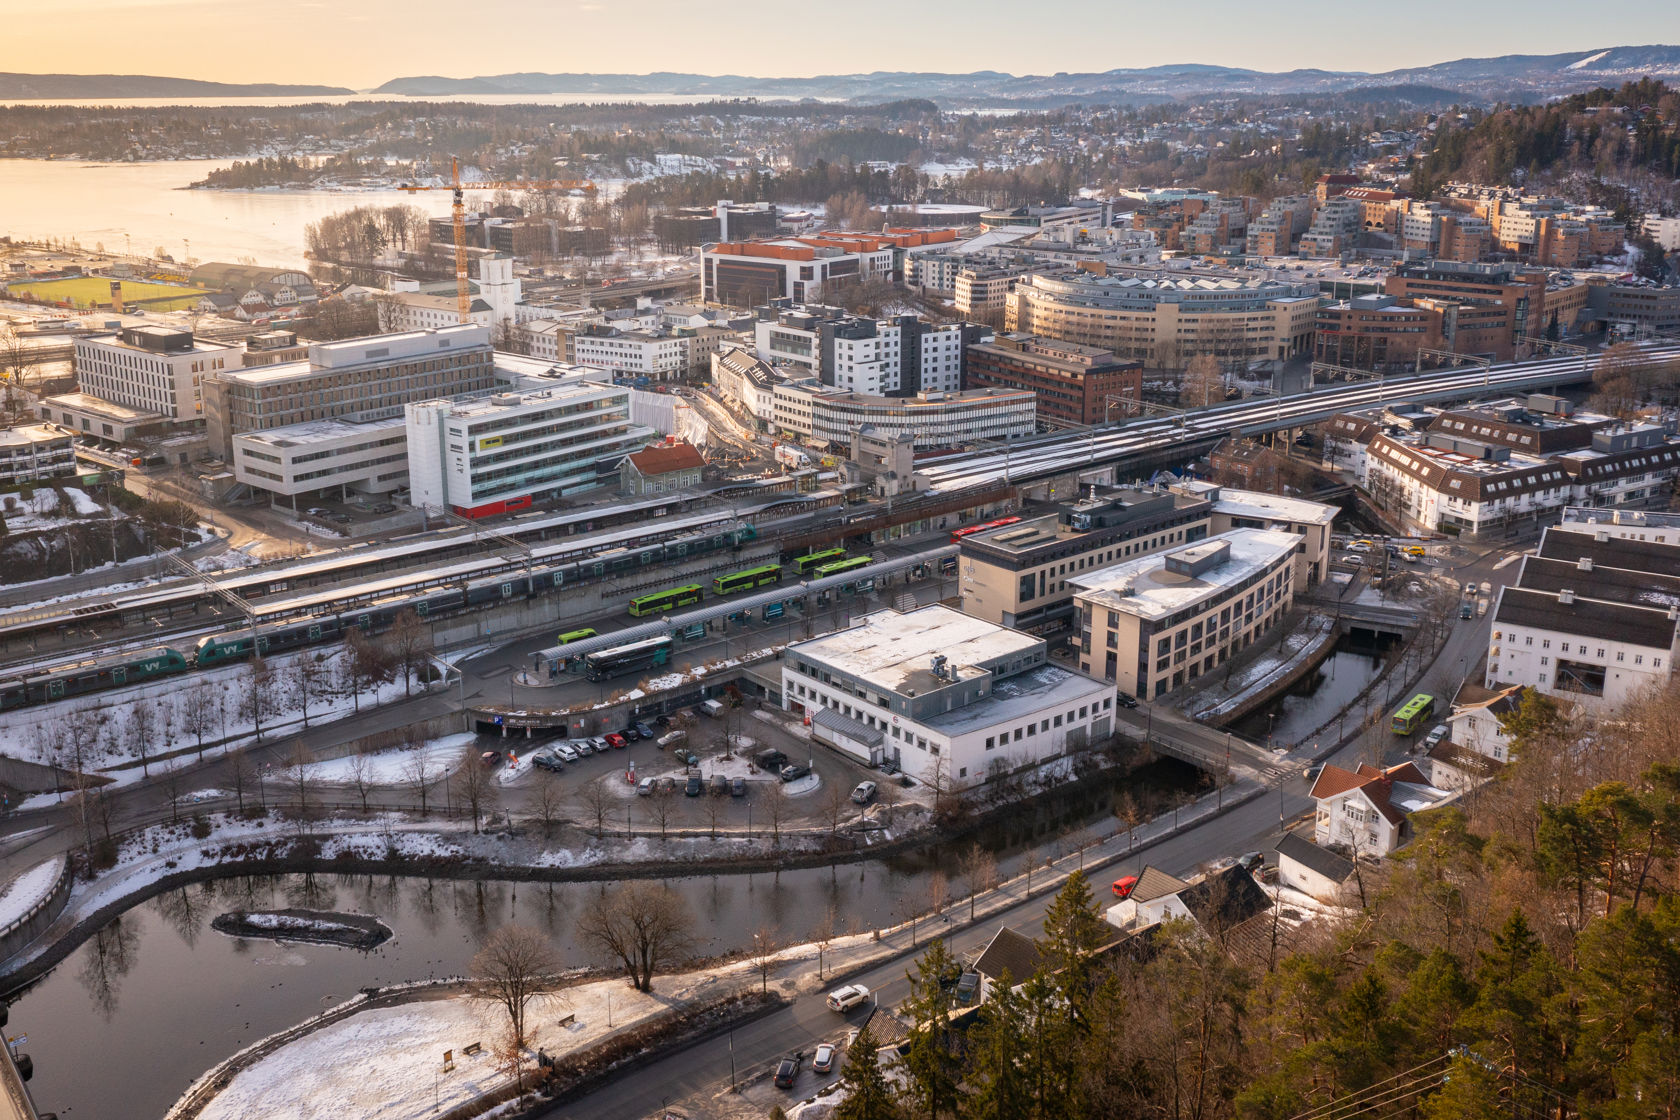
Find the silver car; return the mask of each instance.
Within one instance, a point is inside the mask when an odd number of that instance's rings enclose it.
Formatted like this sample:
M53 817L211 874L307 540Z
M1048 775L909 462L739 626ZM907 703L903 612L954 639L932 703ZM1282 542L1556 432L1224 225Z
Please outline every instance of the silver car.
M563 742L552 746L552 753L556 756L566 762L576 762L579 757L578 752L573 748L571 744Z

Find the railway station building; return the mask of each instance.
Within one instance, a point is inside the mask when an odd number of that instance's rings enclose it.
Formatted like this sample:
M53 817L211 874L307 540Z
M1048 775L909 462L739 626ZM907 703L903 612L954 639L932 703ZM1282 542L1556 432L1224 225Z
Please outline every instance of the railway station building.
M815 739L868 765L895 762L910 777L946 790L967 788L1102 742L1113 733L1114 687L1050 663L1044 641L937 604L908 611L884 610L858 618L849 628L788 646L782 666L782 707L807 717Z

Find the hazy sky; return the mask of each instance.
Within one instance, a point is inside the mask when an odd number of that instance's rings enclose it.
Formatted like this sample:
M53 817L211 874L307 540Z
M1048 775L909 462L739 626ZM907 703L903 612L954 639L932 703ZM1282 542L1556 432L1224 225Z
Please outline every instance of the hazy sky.
M466 76L522 71L639 73L658 70L776 76L914 69L953 72L988 69L1021 74L1194 62L1280 70L1298 67L1375 71L1428 64L1466 55L1583 52L1615 45L1680 42L1680 4L1670 0L1599 0L1585 8L1572 0L1527 0L1483 5L1427 0L1371 10L1343 0L1301 0L1280 7L1236 0L1166 3L1150 0L834 0L824 3L777 0L284 0L270 4L216 0L0 0L0 69L17 72L140 73L230 81L302 82L368 88L394 77L423 74Z

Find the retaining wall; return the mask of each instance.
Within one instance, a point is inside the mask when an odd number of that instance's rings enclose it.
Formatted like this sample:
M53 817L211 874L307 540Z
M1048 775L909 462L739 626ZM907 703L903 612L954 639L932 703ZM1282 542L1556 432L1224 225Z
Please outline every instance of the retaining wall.
M62 913L68 900L73 879L69 858L61 854L55 858L59 864L59 872L52 890L29 912L0 930L0 960L9 959L39 937Z

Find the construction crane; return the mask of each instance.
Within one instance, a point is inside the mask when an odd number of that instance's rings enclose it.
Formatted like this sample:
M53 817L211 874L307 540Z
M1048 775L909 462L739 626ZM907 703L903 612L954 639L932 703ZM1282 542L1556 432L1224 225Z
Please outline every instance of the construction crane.
M451 157L451 183L439 185L400 184L399 189L409 192L448 190L452 192L452 214L458 310L460 321L466 323L471 321L464 201L464 190L575 190L593 194L597 188L590 180L534 180L461 182L459 158Z

